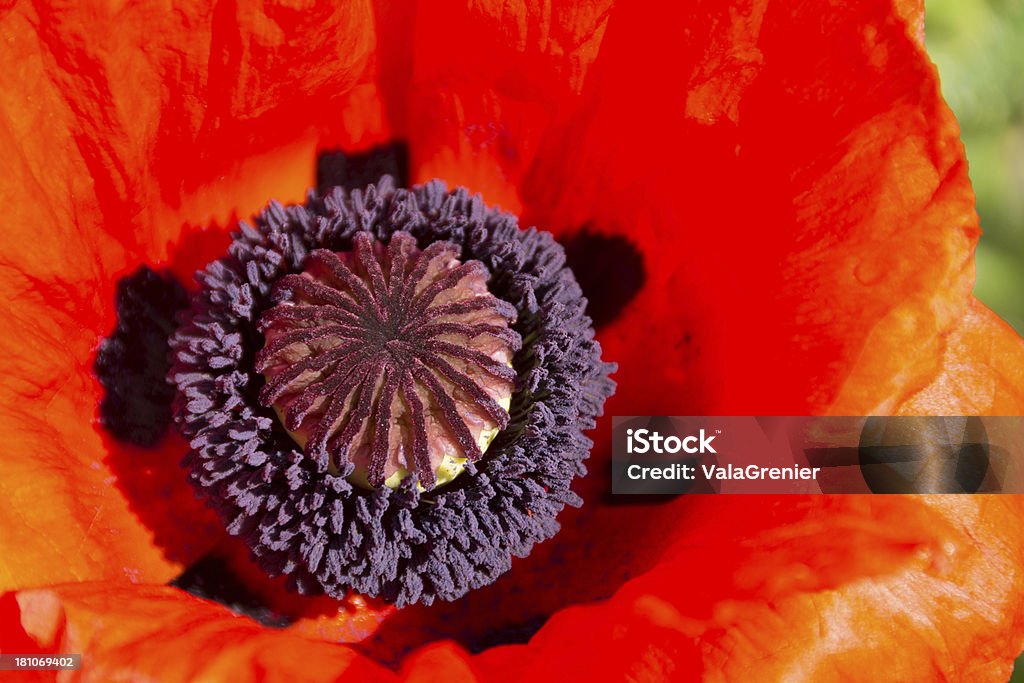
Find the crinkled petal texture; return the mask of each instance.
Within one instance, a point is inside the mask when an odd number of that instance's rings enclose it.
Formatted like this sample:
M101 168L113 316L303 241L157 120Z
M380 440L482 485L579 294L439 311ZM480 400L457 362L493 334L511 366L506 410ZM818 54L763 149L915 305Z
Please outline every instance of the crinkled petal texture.
M4 3L0 16L7 80L0 96L0 149L7 164L0 185L7 216L0 240L0 277L12 333L3 337L0 418L8 439L1 485L0 587L26 589L3 598L3 634L25 647L84 651L94 676L233 677L276 675L294 658L327 675L373 676L349 650L273 633L168 589L126 588L124 581L162 583L212 543L184 490L159 463L177 461L181 443L144 465L92 426L100 388L88 374L97 337L112 328L113 281L143 261L193 271L226 245L219 232L194 228L246 215L269 199L296 200L312 179L316 146L358 148L396 136L409 140L414 182L439 175L566 237L581 229L628 238L644 261L645 286L600 337L608 358L621 364L610 414L1023 413L1024 343L970 295L977 221L957 129L920 45L920 6L876 0L816 4L761 0L656 2L438 3L184 3L171 12L136 3L77 6L44 1ZM399 674L415 680L548 678L587 671L596 679L815 680L1005 680L1022 643L1021 504L1016 498L682 498L657 506L600 505L602 430L585 507L563 519L567 528L495 585L466 597L457 619L485 626L529 622L571 602L614 597L559 612L526 645L497 647L471 657L453 644L434 644L404 659ZM431 615L411 611L409 628L430 623ZM265 660L262 649L289 653Z
M23 591L0 601L0 613L5 621L5 651L32 652L73 652L83 654L82 679L88 681L137 680L183 681L215 680L324 681L341 677L368 682L392 679L388 671L346 649L286 632L268 630L221 607L168 587L134 587L115 582L90 582Z
M918 44L920 11L909 3L835 2L825 11L800 3L708 0L686 3L626 3L604 12L600 3L518 11L500 3L475 3L454 13L459 28L476 27L491 48L482 59L466 59L461 45L433 46L446 13L418 26L410 115L425 111L445 125L419 118L409 125L415 177L439 173L523 212L528 222L569 234L581 229L628 236L643 256L647 285L604 337L611 357L625 359L612 414L868 414L893 412L940 376L950 332L969 311L978 224L956 121L939 96L934 70ZM970 363L1012 372L1024 356L1017 335L991 327L969 346ZM987 390L974 404L982 413L1023 398L1004 388L998 396ZM1006 339L999 356L982 339Z
M140 454L109 440L94 424L101 389L91 374L93 352L100 336L114 328L114 288L117 277L145 262L170 264L184 279L227 247L225 236L196 228L255 211L271 197L299 200L313 181L317 121L309 112L330 116L330 106L357 83L369 59L375 35L369 7L362 3L323 3L315 8L197 3L173 12L140 3L79 6L57 2L21 3L0 8L3 64L8 77L0 97L0 153L6 161L0 188L6 222L0 237L0 281L9 333L0 338L6 368L0 380L0 418L7 446L0 486L0 519L6 520L0 564L0 588L35 586L62 581L113 578L162 583L208 548L207 514L183 488L166 485L181 478L176 464L184 452L184 443L168 444L163 451Z
M474 656L447 642L429 646L406 658L398 672L405 680L623 680L654 681L740 680L853 681L1006 681L1024 622L1019 600L1024 578L1015 549L1024 531L1019 497L948 497L848 496L780 499L754 496L725 515L706 497L687 507L687 524L673 527L656 568L626 583L608 602L559 611L527 645L501 646ZM168 588L131 588L115 583L88 583L22 591L0 599L0 615L5 625L0 644L5 650L81 652L87 680L113 680L133 675L167 681L212 680L321 680L337 675L346 680L384 680L384 671L349 647L308 640L289 631L270 632L221 608Z

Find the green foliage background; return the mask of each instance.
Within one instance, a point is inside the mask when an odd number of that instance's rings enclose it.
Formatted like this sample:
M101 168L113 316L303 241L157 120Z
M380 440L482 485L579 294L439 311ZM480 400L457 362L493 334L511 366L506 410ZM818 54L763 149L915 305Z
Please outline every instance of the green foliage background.
M1024 0L926 0L926 38L928 51L939 70L944 95L959 119L984 234L978 246L976 295L1020 332L1024 333L1024 165Z
M943 93L960 121L983 232L978 248L976 296L1024 335L1024 151L1024 0L926 0L926 40L928 51L939 70ZM1017 661L1011 683L1024 683L1024 654Z

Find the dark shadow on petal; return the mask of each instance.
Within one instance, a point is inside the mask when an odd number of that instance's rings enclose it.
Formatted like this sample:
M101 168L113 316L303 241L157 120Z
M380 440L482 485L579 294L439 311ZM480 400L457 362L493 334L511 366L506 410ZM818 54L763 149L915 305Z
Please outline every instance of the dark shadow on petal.
M116 298L117 326L111 335L101 341L93 368L105 392L100 407L100 422L109 433L117 439L142 448L152 448L165 433L171 421L171 404L175 389L165 379L169 368L168 337L175 327L174 316L188 304L185 291L172 274L157 273L144 265L118 282Z
M567 264L571 267L588 302L587 311L597 328L613 321L637 294L642 288L646 280L646 272L642 254L625 236L600 234L586 225L571 236L563 239L567 257Z
M510 625L488 632L477 638L465 641L461 644L474 654L484 651L489 648L503 645L526 644L549 619L548 615L535 617L514 625Z
M123 493L131 510L151 532L155 543L168 559L185 564L191 563L215 546L225 542L228 538L213 511L197 498L187 480L181 461L189 446L172 427L153 447L143 448L115 440L109 433L101 432L107 454L105 462L116 478L116 485Z
M407 187L409 180L409 163L408 146L403 142L398 141L377 146L363 152L353 153L338 150L321 152L317 161L317 187L319 192L323 193L331 187L340 186L348 190L361 189L376 182L386 175L391 176L398 187Z
M239 217L233 213L226 222L225 227L212 223L205 227L184 226L180 235L172 246L168 268L189 292L195 288L195 275L210 263L227 255L228 248L231 243L231 232L237 229Z
M300 620L316 620L326 616L328 622L346 622L365 614L362 604L372 601L365 598L355 601L350 597L338 600L324 596L303 596L289 588L287 576L269 577L259 566L242 540L237 537L224 537L215 549L195 562L168 585L179 588L197 597L219 603L236 613L253 619L266 626L274 628L288 627ZM355 641L361 637L357 634L336 635L345 643L350 636ZM381 610L385 605L381 601L372 609Z
M549 621L550 614L537 614L515 622L503 623L500 614L491 616L500 625L476 626L462 626L460 622L467 621L464 611L473 609L473 604L451 603L436 603L431 606L419 606L400 610L383 621L379 629L364 641L350 644L353 648L382 665L398 670L404 657L416 649L439 641L452 640L471 653L476 654L492 647L525 644ZM438 615L430 615L430 610L439 611ZM478 614L468 621L479 619Z
M213 555L208 555L194 564L168 585L179 588L197 597L222 604L234 612L251 618L265 626L276 628L285 628L295 621L289 616L276 612L265 605L258 596L248 590L234 575L224 560Z
M132 511L153 534L154 541L170 560L189 564L225 536L212 511L196 498L180 463L188 446L170 425L174 387L167 382L169 337L175 326L175 315L188 304L185 290L171 271L157 272L144 265L119 281L115 300L117 319L115 330L99 344L93 368L104 393L98 408L99 431L107 454L105 460Z

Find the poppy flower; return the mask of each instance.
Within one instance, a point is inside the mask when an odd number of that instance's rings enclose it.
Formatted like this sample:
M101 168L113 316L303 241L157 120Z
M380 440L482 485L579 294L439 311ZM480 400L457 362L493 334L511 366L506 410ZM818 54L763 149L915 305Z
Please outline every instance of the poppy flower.
M0 96L5 218L0 275L11 331L3 337L3 423L7 447L1 481L0 648L5 652L81 652L87 678L146 677L163 680L289 678L509 680L586 676L599 680L1006 680L1024 638L1024 577L1020 565L1024 503L1016 496L685 496L647 504L605 496L610 425L598 420L585 476L572 485L584 505L558 513L560 532L456 600L396 607L400 594L298 597L255 565L214 512L195 499L179 461L191 449L181 436L152 428L170 417L162 387L118 409L137 439L120 441L98 419L104 388L93 373L100 339L116 340L106 361L139 357L186 295L173 287L228 253L231 226L277 200L299 212L324 152L341 149L350 155L404 140L411 193L430 194L434 178L481 195L453 194L478 217L497 207L557 236L588 298L604 359L619 364L605 414L1022 414L1024 341L970 295L978 224L958 131L921 44L923 12L917 3L874 0L817 5L749 0L672 3L423 3L414 8L381 2L309 2L188 4L169 11L127 2L85 7L15 2L0 7L7 79ZM168 273L121 280L144 264ZM300 552L277 536L286 559Z

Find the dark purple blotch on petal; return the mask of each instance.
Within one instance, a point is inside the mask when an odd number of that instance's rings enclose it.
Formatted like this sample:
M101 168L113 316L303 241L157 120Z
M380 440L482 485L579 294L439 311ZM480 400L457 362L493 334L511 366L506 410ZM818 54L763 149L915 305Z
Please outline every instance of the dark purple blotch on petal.
M646 271L642 254L628 238L620 235L608 235L597 232L589 226L585 226L563 241L565 247L568 265L576 275L580 286L589 303L587 312L598 328L612 322L641 290L646 282Z
M170 365L168 338L175 328L175 315L188 306L187 293L171 273L158 273L144 265L119 280L116 292L117 325L112 334L100 341L93 369L105 392L100 405L100 422L109 433L118 440L145 448L154 446L164 434L171 421L171 405L176 389L165 380Z
M241 582L223 559L209 554L193 564L180 575L168 584L181 589L197 597L219 603L236 613L253 619L262 625L274 628L285 628L295 621L290 617L276 612L266 607L260 597L250 592Z
M377 182L386 176L390 176L400 188L408 186L409 170L408 144L400 141L396 141L376 146L362 152L355 153L338 150L321 152L317 160L317 187L322 194L337 186L349 190L361 189Z

